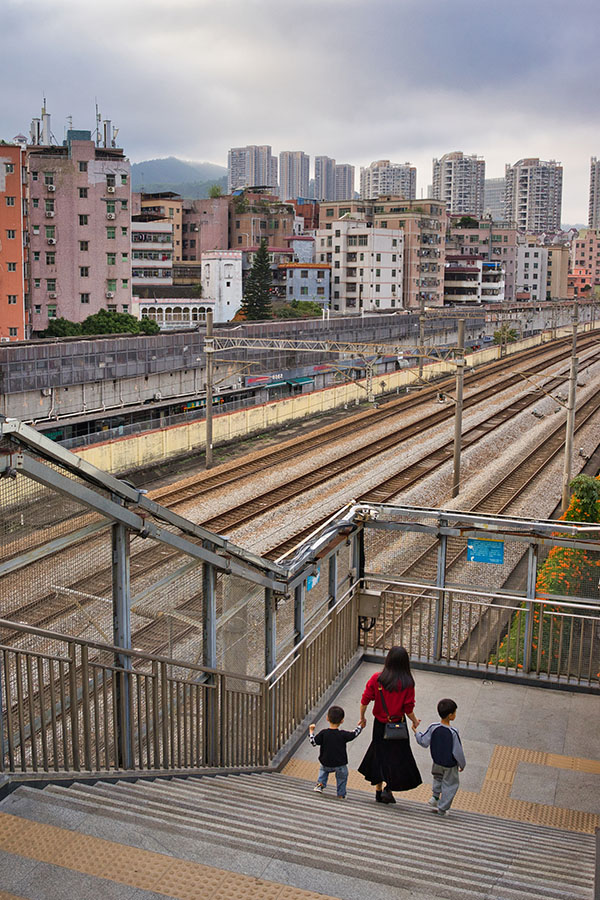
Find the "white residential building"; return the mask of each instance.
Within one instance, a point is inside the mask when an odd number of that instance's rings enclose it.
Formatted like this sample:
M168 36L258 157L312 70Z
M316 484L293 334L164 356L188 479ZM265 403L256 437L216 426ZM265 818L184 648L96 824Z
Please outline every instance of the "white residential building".
M520 244L517 249L516 287L517 300L526 298L519 298L519 294L528 293L532 302L546 301L548 256L548 248L526 244Z
M458 215L470 215L476 217L483 215L485 174L485 161L476 155L466 156L459 151L446 154L439 159L433 159L433 170L432 193L433 198L445 202L447 211L451 214Z
M588 223L589 227L593 229L600 229L600 161L595 157L591 157L590 164L589 210Z
M230 149L228 153L228 193L240 188L257 186L277 188L277 159L272 156L271 145L249 145L245 147Z
M241 306L242 302L242 268L243 252L236 250L217 250L204 252L202 256L202 272L201 276L202 296L202 303L209 308L213 308L214 322L226 322L232 319Z
M363 217L350 215L334 222L332 230L322 229L317 231L316 263L331 264L331 297L330 308L336 313L402 309L403 282L404 232L398 229L372 228Z
M282 151L279 156L279 196L281 200L286 201L308 196L309 186L309 175L310 159L308 155L301 151Z
M401 197L408 200L416 198L416 168L409 163L401 164L392 163L388 160L379 160L372 163L367 167L361 168L360 181L360 198L365 200L378 198L380 196L390 196Z
M158 286L173 285L173 224L166 221L137 221L133 220L131 224L131 269L132 285L135 294L135 287Z
M563 171L561 164L553 160L543 161L538 158L528 158L520 160L512 166L506 164L505 220L515 222L520 231L536 234L557 232L561 227L562 185Z

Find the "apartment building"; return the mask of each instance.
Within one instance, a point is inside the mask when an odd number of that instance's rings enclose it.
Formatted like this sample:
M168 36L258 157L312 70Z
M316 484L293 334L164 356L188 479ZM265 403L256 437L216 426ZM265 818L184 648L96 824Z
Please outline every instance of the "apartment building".
M174 256L173 235L173 224L164 220L153 220L148 213L133 217L131 225L131 269L132 289L135 296L137 287L163 287L173 284L173 260Z
M548 256L548 249L531 243L523 243L518 246L517 251L516 284L516 299L529 299L533 302L546 301Z
M429 200L424 201L406 200L402 197L382 196L375 201L365 200L346 201L334 203L322 203L320 211L320 228L329 232L336 228L336 221L346 216L364 218L366 222L376 228L401 230L404 234L403 249L403 278L402 309L413 310L428 306L443 306L443 271L445 247L446 217L445 206L441 201ZM335 284L331 288L335 296Z
M334 221L332 230L320 228L317 234L317 262L331 265L331 309L341 314L365 311L388 311L402 308L404 235L401 230L373 226L365 216L355 216L348 214L344 218Z
M315 231L319 226L319 202L314 199L302 197L298 197L294 202L294 207L297 219L302 218L302 229L303 233Z
M545 161L535 158L526 158L505 167L506 188L505 193L505 220L515 222L520 231L532 234L551 233L561 230L562 191L563 171L561 164L553 160Z
M232 198L225 196L214 198L187 200L183 200L181 240L182 262L190 264L199 263L203 252L224 249L228 249L229 233L229 211Z
M334 200L339 201L354 199L354 194L355 170L354 166L347 164L335 164L335 193Z
M269 247L281 246L284 238L293 234L295 215L294 204L282 202L268 190L260 191L248 190L230 198L229 227L229 249L244 249L258 245L263 238L267 240Z
M504 298L504 268L502 262L491 262L480 256L447 254L444 271L444 305L453 306L478 305L485 303L502 302Z
M140 211L147 214L157 220L168 222L172 225L173 253L173 260L177 263L182 262L183 252L182 243L183 199L179 194L172 192L158 192L156 193L142 193L140 197Z
M433 159L432 198L443 201L446 205L447 213L454 214L478 216L483 215L484 199L485 171L485 163L484 159L475 155L465 156L460 150L443 155L440 159Z
M336 199L336 160L325 156L315 156L315 196L318 201L326 200L333 201Z
M27 335L28 318L26 309L27 285L26 279L27 221L27 210L25 193L26 181L26 154L24 148L17 144L1 144L0 149L0 341L23 340Z
M591 157L590 164L589 212L588 217L588 224L590 228L595 229L600 228L600 161L595 157Z
M272 154L272 149L270 145L250 145L243 147L230 149L228 153L228 193L241 188L260 186L272 188L276 193L278 180L277 175L277 159Z
M282 201L294 200L299 197L306 197L309 191L310 159L308 155L301 151L282 151L279 155L279 196Z
M515 300L517 253L519 234L514 223L500 222L488 218L474 219L469 222L461 221L462 216L450 217L446 242L446 253L479 257L490 262L501 262L504 275L504 291L505 299L511 301Z
M506 183L505 178L497 178L485 179L484 184L484 194L483 215L490 218L495 221L505 221L505 193Z
M324 308L328 308L330 301L330 279L331 269L329 265L322 262L317 263L297 262L280 263L279 267L285 279L285 299L289 303L294 300L301 301L310 301L319 303Z
M547 271L546 294L546 299L565 299L568 295L568 281L570 261L570 248L565 244L547 247L548 254L547 259ZM600 283L600 257L598 260L598 279Z
M89 131L69 130L63 145L49 144L49 117L46 113L47 127L33 137L43 143L27 147L28 164L30 285L31 324L34 331L45 329L49 320L59 317L80 321L106 307L121 312L129 312L131 303L131 236L130 231L131 197L130 165L122 150L114 147L111 123L105 123L103 146L96 146Z
M409 163L401 164L392 163L388 160L373 161L370 166L361 168L360 177L360 197L365 200L377 198L384 195L389 196L402 197L408 200L416 198L416 168Z
M586 270L589 285L600 285L600 229L590 228L580 230L578 234L571 243L570 260L573 271L577 269L581 271Z

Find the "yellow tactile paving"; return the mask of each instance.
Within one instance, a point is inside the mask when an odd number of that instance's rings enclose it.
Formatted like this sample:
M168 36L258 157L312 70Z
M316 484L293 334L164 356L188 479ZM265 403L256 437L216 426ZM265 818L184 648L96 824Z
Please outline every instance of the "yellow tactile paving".
M338 900L330 895L320 894L228 871L154 852L139 849L54 826L0 813L0 850L13 854L115 882L180 900L286 900ZM15 900L15 895L0 892L0 900Z
M600 761L548 753L522 748L496 745L480 792L460 789L453 803L454 808L472 812L476 812L529 823L549 826L577 832L592 833L600 826L600 818L597 814L525 801L510 797L519 762L524 762L592 774L600 774ZM309 780L316 780L319 764L311 761L292 759L283 770L283 774ZM429 799L431 791L427 783L403 793L402 798L417 802ZM348 784L351 789L372 792L372 788L357 771L350 770Z
M2 891L0 889L0 900L23 900L23 898L8 892Z

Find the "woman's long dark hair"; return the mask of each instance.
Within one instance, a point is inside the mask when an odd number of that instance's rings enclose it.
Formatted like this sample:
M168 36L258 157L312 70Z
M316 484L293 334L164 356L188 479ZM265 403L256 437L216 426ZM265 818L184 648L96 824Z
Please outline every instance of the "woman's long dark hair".
M405 648L401 646L395 646L390 649L387 655L383 669L378 678L378 681L385 690L392 692L409 687L414 686L414 680L411 673L409 656Z

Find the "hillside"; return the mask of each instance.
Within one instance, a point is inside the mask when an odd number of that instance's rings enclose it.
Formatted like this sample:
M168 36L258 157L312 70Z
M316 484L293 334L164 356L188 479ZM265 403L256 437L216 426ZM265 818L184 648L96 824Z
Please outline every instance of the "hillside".
M148 160L132 164L131 168L132 176L132 187L134 191L144 190L148 192L159 191L173 191L190 198L200 198L207 197L211 185L217 183L225 193L227 186L227 168L210 163L187 161L181 160L174 157Z

